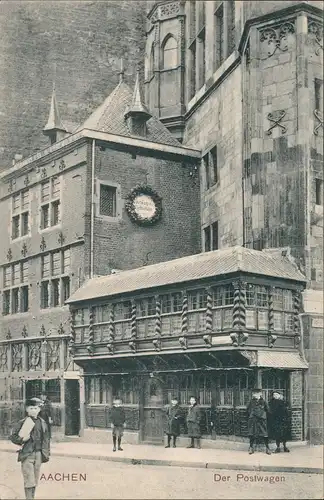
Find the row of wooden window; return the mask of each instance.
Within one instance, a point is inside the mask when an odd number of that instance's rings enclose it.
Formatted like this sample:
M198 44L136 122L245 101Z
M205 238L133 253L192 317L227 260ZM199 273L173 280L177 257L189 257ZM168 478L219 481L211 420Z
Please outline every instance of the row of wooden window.
M251 371L235 370L219 372L213 375L183 375L180 370L178 374L164 376L164 382L162 388L157 384L152 383L145 397L145 403L156 402L163 404L168 404L173 396L177 395L180 404L187 405L191 396L196 395L200 404L205 405L211 405L213 400L217 406L246 406L251 398L251 391L255 384L255 374ZM112 398L116 395L122 398L123 404L138 404L140 399L139 393L142 387L137 378L129 376L125 377L116 376L109 379L104 376L86 377L86 404L111 404ZM270 399L272 391L281 390L287 398L288 394L288 381L287 374L277 370L270 370L262 374L262 380L263 396L266 401Z
M114 321L127 320L131 318L132 314L132 305L131 301L125 301L114 304L108 304L94 307L94 323L101 323L110 322L110 317L111 307L113 307L114 316ZM265 309L265 313L269 310L269 291L267 287L263 286L252 286L247 287L246 296L246 307L250 308ZM279 288L274 288L271 293L272 295L273 307L275 311L293 312L294 308L293 303L293 291ZM161 314L178 313L182 312L183 306L183 296L181 292L173 292L175 293L164 294L160 296ZM234 289L232 285L214 288L212 291L212 308L223 308L227 306L232 306L234 301ZM136 319L153 316L156 316L156 298L154 296L136 300ZM207 308L207 299L208 295L206 289L198 289L187 294L188 302L188 311L193 311ZM89 312L88 308L83 308L75 311L75 326L89 324Z

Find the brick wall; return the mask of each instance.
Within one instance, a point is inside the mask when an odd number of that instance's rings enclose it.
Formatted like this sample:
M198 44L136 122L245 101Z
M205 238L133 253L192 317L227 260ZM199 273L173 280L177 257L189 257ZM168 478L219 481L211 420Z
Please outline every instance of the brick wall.
M99 105L118 83L118 72L120 65L120 57L124 58L127 79L132 84L137 62L142 66L145 37L144 25L146 4L145 0L137 1L62 1L58 2L50 0L45 2L3 0L0 6L0 26L2 45L0 56L0 93L2 106L0 116L0 168L6 168L16 152L28 156L48 143L42 135L42 129L47 122L53 81L56 81L56 92L63 120L80 123Z
M96 147L96 180L115 183L120 187L120 197L121 217L113 220L96 216L94 230L95 237L94 244L95 251L94 264L94 274L108 274L112 268L127 269L143 266L145 262L151 264L176 258L200 252L199 233L200 228L199 209L199 184L198 179L193 180L189 174L190 167L180 162L167 161L159 158L151 158L138 154L135 160L130 154L108 149L101 151ZM153 227L146 227L140 226L131 221L125 209L125 198L133 188L146 183L155 190L162 199L162 218ZM86 230L85 273L89 268L89 232L90 228L87 216ZM89 171L87 199L88 203L86 213L90 212L91 188L91 172ZM95 209L97 214L100 193L96 192L95 203Z
M219 182L206 191L203 168L201 168L201 194L202 226L204 227L218 220L219 225L219 248L242 244L243 240L242 229L242 129L241 96L241 69L237 67L214 91L205 102L193 110L187 121L184 140L184 145L201 148L203 152L216 144L218 154Z
M303 375L301 371L290 372L290 388L291 414L291 429L292 439L297 440L303 440L303 417L304 409L303 404L304 398L303 379Z

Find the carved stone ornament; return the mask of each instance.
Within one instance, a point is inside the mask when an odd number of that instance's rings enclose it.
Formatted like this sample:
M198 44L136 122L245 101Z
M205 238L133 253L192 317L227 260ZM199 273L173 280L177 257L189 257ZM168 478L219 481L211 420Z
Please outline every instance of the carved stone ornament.
M66 168L66 165L63 159L62 159L59 164L59 170L62 171Z
M16 185L16 180L14 179L10 179L8 183L8 192L11 193L14 189Z
M44 237L42 237L40 245L40 251L43 251L41 252L45 251L46 247L46 242Z
M3 370L4 369L7 367L8 354L7 356L7 348L6 346L2 346L0 350L0 366Z
M41 178L43 179L47 177L47 173L46 168L43 168L41 172Z
M287 127L283 125L282 125L281 121L285 116L287 111L283 110L278 110L271 113L268 113L267 119L271 122L271 124L270 128L266 131L267 135L271 135L274 128L278 126L281 130L282 134L283 134L287 131Z
M27 187L28 186L30 181L29 182L29 178L28 173L25 177L24 181L24 185Z
M7 254L7 260L10 261L12 260L12 252L11 248L9 248Z
M58 236L58 243L62 246L64 244L65 240L65 238L62 232L60 232Z
M315 52L316 55L320 55L320 51L323 51L323 25L321 22L317 22L313 20L308 19L308 32L311 38L313 39L315 47L316 47Z
M21 367L22 363L22 344L17 344L12 346L12 363L13 369L18 369Z
M268 48L266 57L260 59L264 60L274 55L277 50L284 52L288 50L288 35L295 33L295 28L293 22L287 22L275 27L267 27L260 30L260 40L261 44L267 44Z
M171 2L160 6L159 9L160 19L164 19L176 16L180 13L180 5L179 1L175 2Z
M161 218L162 212L162 199L151 187L144 185L135 187L128 196L126 200L125 207L130 218L135 222L140 225L150 226L156 223Z
M22 247L21 253L24 258L27 255L28 251L28 249L26 243L24 243Z
M40 361L41 354L39 346L31 346L29 350L28 357L29 367L35 368L36 367L39 365Z
M26 338L28 336L28 332L26 326L24 325L22 332L22 337Z
M314 134L317 135L320 128L323 128L323 115L321 111L319 110L314 110L314 115L318 121L317 125L314 128Z
M256 366L257 364L257 355L256 351L249 351L245 350L240 353L247 359L248 359L250 366Z

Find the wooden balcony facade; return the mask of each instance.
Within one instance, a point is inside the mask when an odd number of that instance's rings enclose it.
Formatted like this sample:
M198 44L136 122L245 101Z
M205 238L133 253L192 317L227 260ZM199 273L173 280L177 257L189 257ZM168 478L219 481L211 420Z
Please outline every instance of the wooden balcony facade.
M262 385L266 400L274 389L281 389L292 404L292 415L302 411L302 393L296 389L296 374L300 384L303 371L307 366L302 354L302 338L299 317L302 307L301 295L304 285L304 278L290 261L280 257L278 261L262 252L236 248L225 251L211 252L90 280L69 299L71 314L71 335L70 348L75 362L82 367L85 384L83 427L109 428L110 407L114 395L119 394L123 399L128 417L127 425L130 432L137 432L139 440L160 442L163 437L163 408L173 394L177 395L185 413L191 394L197 395L202 411L202 433L206 436L224 435L247 436L246 407L254 385ZM297 430L294 437L301 438L302 430Z

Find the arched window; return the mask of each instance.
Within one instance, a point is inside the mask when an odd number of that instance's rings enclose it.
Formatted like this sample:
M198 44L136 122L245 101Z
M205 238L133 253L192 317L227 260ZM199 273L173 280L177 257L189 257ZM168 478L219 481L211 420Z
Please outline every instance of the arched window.
M178 49L177 42L174 37L170 36L169 36L163 44L162 47L162 69L171 69L176 67L178 63Z

